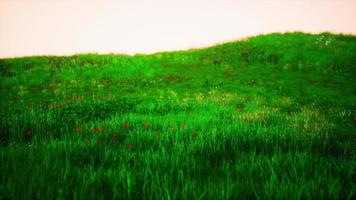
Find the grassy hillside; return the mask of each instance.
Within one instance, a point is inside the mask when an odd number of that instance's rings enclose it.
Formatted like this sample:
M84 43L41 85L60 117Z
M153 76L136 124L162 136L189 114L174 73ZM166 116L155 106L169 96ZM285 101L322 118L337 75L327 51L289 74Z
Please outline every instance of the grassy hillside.
M31 57L0 60L1 83L0 166L0 199L37 199L67 198L86 199L299 199L354 199L356 190L355 184L356 128L356 36L325 34L315 35L297 33L263 35L202 49L132 56L120 55L77 55L65 57Z

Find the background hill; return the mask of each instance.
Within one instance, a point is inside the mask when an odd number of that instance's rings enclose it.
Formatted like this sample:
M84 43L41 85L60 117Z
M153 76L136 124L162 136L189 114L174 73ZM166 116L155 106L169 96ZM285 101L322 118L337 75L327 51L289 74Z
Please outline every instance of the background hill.
M351 199L356 196L354 186L356 119L356 37L347 35L290 33L282 34L275 33L248 38L244 40L222 44L207 48L133 56L84 54L69 56L47 56L6 59L0 59L1 85L1 108L0 195L6 198L48 198L54 196L61 198L138 198L179 199L186 198L221 199L242 198L313 199Z

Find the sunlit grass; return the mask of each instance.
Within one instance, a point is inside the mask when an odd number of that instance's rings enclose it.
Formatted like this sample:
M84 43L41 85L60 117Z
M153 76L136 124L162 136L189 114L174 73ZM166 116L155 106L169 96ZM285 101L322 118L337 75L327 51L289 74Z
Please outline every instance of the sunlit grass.
M329 34L311 35L299 33L266 35L204 49L133 56L111 55L76 55L68 57L35 57L0 60L1 78L0 197L7 199L28 198L125 199L353 199L355 195L354 176L355 167L356 83L356 37Z

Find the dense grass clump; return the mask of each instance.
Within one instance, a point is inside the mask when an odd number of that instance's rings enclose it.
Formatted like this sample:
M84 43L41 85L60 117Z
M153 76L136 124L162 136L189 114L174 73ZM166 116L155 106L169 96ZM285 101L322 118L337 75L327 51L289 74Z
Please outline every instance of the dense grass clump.
M63 57L59 56L30 57L0 60L1 87L0 136L0 199L235 199L355 199L356 112L356 37L326 33L315 35L300 33L264 35L202 49L131 56L86 54Z

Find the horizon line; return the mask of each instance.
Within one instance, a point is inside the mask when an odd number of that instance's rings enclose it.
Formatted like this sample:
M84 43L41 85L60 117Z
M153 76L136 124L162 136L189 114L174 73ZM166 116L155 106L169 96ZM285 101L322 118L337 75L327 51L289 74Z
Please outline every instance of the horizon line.
M329 31L311 32L299 30L295 30L293 31L280 31L256 34L253 34L236 38L218 41L211 44L201 45L194 47L183 49L175 49L158 51L150 52L137 52L133 53L117 52L77 52L73 53L55 54L35 54L23 55L8 57L1 57L0 55L0 60L11 59L31 58L34 57L69 57L79 55L112 55L133 56L142 55L146 56L163 53L171 53L183 51L200 50L216 46L222 45L227 43L238 42L250 39L251 38L275 34L287 34L300 33L308 35L317 35L326 34L346 36L356 37L356 33L337 32Z

